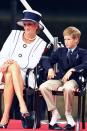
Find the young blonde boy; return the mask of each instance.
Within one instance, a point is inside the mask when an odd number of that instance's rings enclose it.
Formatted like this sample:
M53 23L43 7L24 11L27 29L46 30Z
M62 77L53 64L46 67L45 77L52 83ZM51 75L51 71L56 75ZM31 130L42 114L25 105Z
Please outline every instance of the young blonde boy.
M64 130L71 130L75 129L75 122L72 116L72 107L74 95L74 91L77 90L78 90L79 85L78 80L78 75L76 72L82 69L87 69L87 50L78 47L78 46L80 39L81 34L80 30L75 27L69 26L71 27L67 27L63 32L63 35L64 39L65 47L59 48L54 52L53 52L51 56L48 60L44 60L43 62L44 67L48 72L48 80L42 84L40 86L40 90L46 102L48 110L52 112L52 116L51 120L49 124L49 129L59 130L63 130L62 129L57 123L56 125L57 120L60 119L60 116L57 109L55 100L55 96L52 95L52 90L63 90L64 94L65 110L65 114L67 122L66 126L63 129ZM58 65L58 71L56 74L53 69L53 65L57 63Z

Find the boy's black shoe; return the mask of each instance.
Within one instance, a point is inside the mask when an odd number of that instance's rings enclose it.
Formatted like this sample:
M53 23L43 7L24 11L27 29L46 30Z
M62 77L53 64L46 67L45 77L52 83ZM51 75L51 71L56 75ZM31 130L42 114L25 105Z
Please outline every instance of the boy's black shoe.
M75 126L70 126L72 125L68 124L62 129L65 130L74 130L75 128Z
M53 126L49 124L49 129L54 130L62 130L62 126L61 128L58 124L54 124Z

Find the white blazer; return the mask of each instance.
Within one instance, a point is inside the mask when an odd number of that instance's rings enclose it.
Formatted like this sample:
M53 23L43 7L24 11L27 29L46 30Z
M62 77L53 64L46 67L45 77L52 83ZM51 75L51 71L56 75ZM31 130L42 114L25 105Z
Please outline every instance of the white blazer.
M1 50L0 55L0 66L2 66L2 65L6 60L11 59L15 60L19 65L20 67L23 79L25 80L25 75L28 68L31 68L32 70L29 76L29 86L33 88L35 87L35 81L33 71L34 67L35 68L39 62L42 55L46 46L46 42L41 38L38 35L35 40L35 41L30 44L23 43L25 42L22 40L22 36L24 31L16 30L12 30L5 42Z

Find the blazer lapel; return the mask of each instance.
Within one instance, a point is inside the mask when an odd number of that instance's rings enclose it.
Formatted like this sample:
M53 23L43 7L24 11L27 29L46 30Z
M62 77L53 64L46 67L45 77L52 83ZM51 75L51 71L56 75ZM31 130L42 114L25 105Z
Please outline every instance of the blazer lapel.
M63 64L65 65L66 69L69 65L67 58L67 54L68 50L67 48L63 53Z
M76 62L79 58L79 52L77 47L73 52L72 55L72 66L75 62L76 64Z

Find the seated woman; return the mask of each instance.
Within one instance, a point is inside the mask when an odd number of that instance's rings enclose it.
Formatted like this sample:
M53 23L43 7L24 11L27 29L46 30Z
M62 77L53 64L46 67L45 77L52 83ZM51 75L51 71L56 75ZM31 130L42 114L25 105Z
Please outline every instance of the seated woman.
M0 73L2 77L1 80L2 83L3 81L5 85L4 90L4 112L2 118L0 122L0 128L7 128L8 123L9 121L9 117L10 109L12 104L14 93L15 93L18 99L19 103L20 111L22 119L22 124L24 128L32 128L33 126L33 120L30 116L24 100L23 97L24 81L26 72L28 68L31 68L33 70L37 65L38 64L43 52L46 45L46 42L37 35L38 31L42 30L43 28L43 26L38 22L40 21L42 16L39 12L32 10L33 11L24 10L23 13L24 16L25 17L16 23L24 28L24 31L16 30L12 30L12 31L4 44L0 53ZM33 77L33 72L32 70L29 77L30 79L29 84L32 88L34 85L34 78L32 83L31 77L32 79Z

